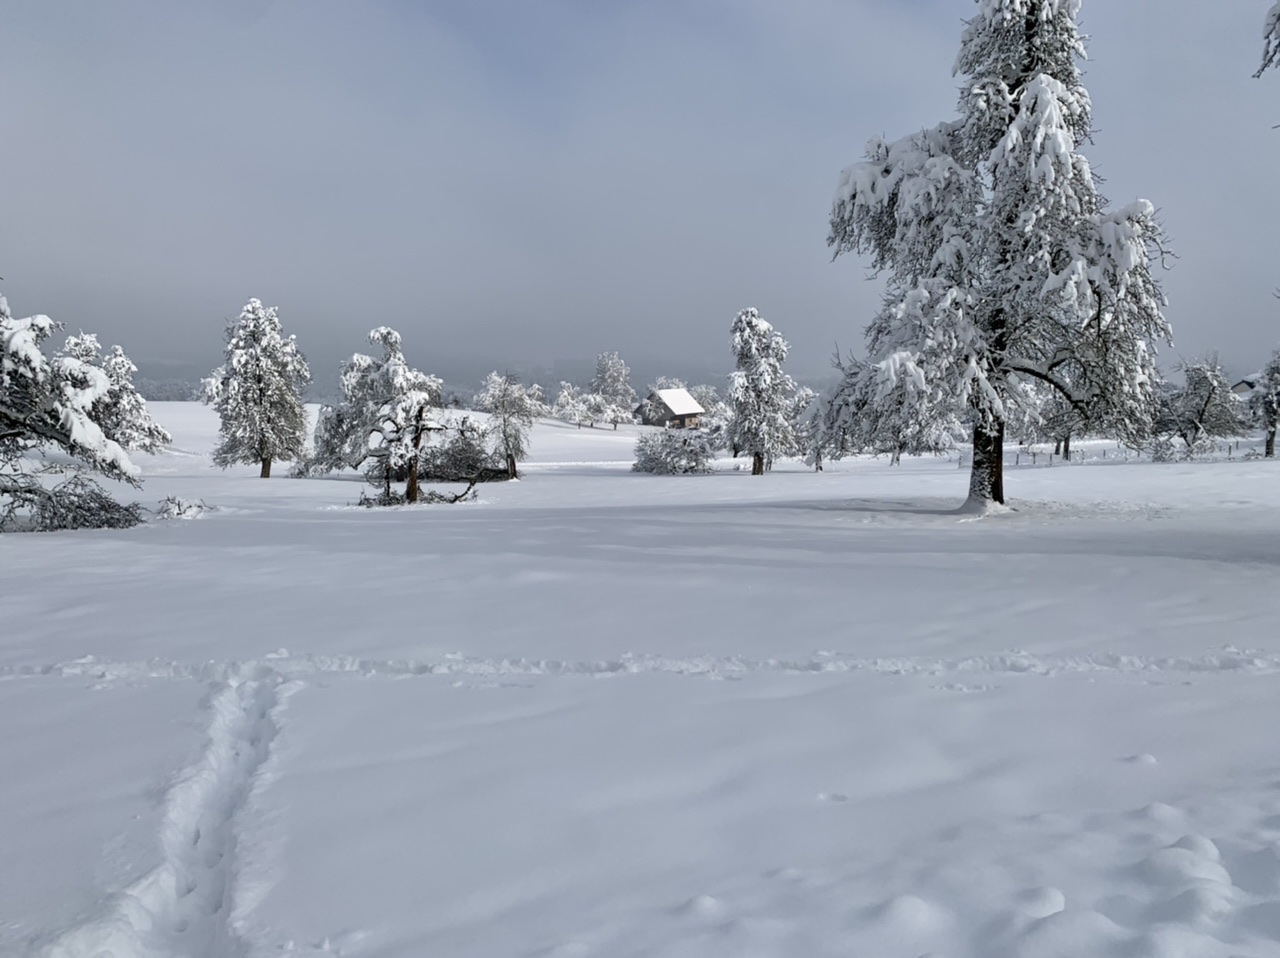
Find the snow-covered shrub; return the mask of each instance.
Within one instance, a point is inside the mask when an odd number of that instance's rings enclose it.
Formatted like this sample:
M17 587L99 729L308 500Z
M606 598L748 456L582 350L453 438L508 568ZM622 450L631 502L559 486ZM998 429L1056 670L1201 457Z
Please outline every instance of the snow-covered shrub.
M668 429L660 432L648 433L640 437L635 448L636 460L632 467L634 471L663 475L710 473L714 452L710 438L700 431L691 429Z
M193 519L198 518L211 509L201 500L189 500L175 496L169 496L160 502L155 512L156 517L163 520L184 519Z

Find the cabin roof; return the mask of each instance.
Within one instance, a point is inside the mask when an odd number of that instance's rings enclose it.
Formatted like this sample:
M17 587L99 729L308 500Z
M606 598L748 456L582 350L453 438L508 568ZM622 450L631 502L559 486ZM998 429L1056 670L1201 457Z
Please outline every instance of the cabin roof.
M669 410L673 416L699 415L706 411L694 399L685 388L672 388L656 390L656 395Z

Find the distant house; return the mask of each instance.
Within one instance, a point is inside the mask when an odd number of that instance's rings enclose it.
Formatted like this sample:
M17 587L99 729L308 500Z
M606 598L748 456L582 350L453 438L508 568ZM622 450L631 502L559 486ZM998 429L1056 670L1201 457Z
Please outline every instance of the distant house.
M1233 385L1232 390L1233 394L1240 397L1247 397L1254 389L1262 375L1258 375L1244 378Z
M637 406L635 413L645 425L655 425L673 428L695 428L699 425L700 417L705 411L684 388L654 390L646 401Z

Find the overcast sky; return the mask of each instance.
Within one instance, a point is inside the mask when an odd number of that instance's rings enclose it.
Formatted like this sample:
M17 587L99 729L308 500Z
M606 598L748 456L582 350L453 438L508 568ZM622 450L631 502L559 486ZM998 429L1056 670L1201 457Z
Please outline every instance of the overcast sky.
M0 122L6 138L0 168L0 276L15 314L43 313L121 344L152 373L160 359L217 364L223 325L250 296L276 305L324 380L376 324L398 327L415 364L445 374L619 351L637 367L728 369L727 329L737 309L753 304L790 339L797 374L823 374L835 345L857 349L882 287L853 256L832 263L824 240L836 177L874 134L900 135L953 116L957 86L950 70L971 0L458 0L429 2L0 0L5 32L0 65ZM1113 203L1146 196L1159 207L1179 258L1165 278L1176 342L1164 361L1217 349L1233 371L1256 365L1280 340L1279 280L1280 72L1254 81L1267 0L1085 0L1083 22L1091 38L1086 80L1095 104L1096 142L1087 151Z

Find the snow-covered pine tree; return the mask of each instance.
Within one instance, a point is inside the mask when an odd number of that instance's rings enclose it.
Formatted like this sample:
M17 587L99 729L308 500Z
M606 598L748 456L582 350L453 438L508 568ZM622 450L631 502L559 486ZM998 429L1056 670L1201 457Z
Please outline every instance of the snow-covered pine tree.
M1260 77L1268 68L1280 66L1280 0L1269 10L1264 23L1264 51L1262 63L1254 77Z
M1199 361L1183 363L1184 385L1180 388L1163 391L1156 427L1157 433L1179 437L1184 445L1184 455L1191 458L1205 440L1240 436L1248 429L1244 402L1232 392L1231 386L1216 357L1210 357Z
M343 400L335 406L323 406L318 420L313 463L321 470L364 467L371 483L382 486L384 501L392 501L391 484L398 475L405 478L404 502L415 503L420 497L419 478L420 460L430 434L443 428L437 416L442 403L442 380L410 367L403 354L400 333L388 327L378 327L369 332L369 342L382 347L381 358L356 353L344 364L340 379Z
M489 413L491 417L491 430L497 444L497 450L504 460L510 479L518 479L517 463L526 457L530 431L536 418L547 413L541 387L536 384L526 387L512 374L503 375L495 371L489 374L475 399L476 408Z
M237 463L261 464L261 478L270 478L272 463L278 460L295 460L303 457L306 441L307 423L300 392L310 380L310 371L293 335L285 337L275 307L266 307L256 298L248 301L237 320L227 323L225 361L205 382L205 402L213 405L221 420L219 441L213 455L214 463L224 468Z
M729 441L734 448L752 456L752 475L762 475L775 458L791 454L795 447L794 425L791 418L795 382L781 369L789 348L784 338L751 307L738 313L731 327L731 341L737 368L729 377L729 401L733 410Z
M134 385L133 376L137 368L119 345L113 346L111 352L103 356L97 335L82 332L77 336L68 337L59 355L74 358L88 366L100 369L105 373L109 384L107 393L94 403L91 414L106 436L128 451L139 451L153 454L172 443L171 435L152 419L143 399Z
M619 423L632 422L637 402L636 393L630 382L630 371L617 352L603 352L598 355L595 375L588 387L589 402L593 407L593 418L611 423L616 431Z
M1077 23L1081 0L977 0L978 11L965 27L955 72L964 75L957 119L892 142L872 140L865 160L843 171L832 210L829 241L837 253L868 252L874 267L889 274L884 307L868 329L868 353L885 397L902 383L901 410L915 421L937 421L936 405L972 422L973 459L968 496L977 507L1004 500L1002 446L1010 415L1035 404L1027 385L1038 381L1058 393L1094 425L1126 440L1148 433L1155 408L1154 346L1171 335L1162 313L1165 301L1151 266L1164 249L1153 205L1141 200L1109 213L1081 147L1090 132L1091 103L1077 66L1085 51Z
M1254 386L1248 397L1248 406L1253 417L1264 432L1264 457L1274 459L1278 419L1280 421L1280 350L1277 350L1254 380Z
M40 315L15 320L4 297L0 295L0 531L26 524L37 529L133 526L142 520L139 507L118 504L84 474L95 473L138 486L138 470L121 444L109 436L94 418L94 411L110 392L111 383L105 371L72 355L45 356L42 347L57 326L48 316ZM57 470L75 472L72 478L50 488L35 475L51 463L40 461L51 451L69 457L74 465L58 464Z

